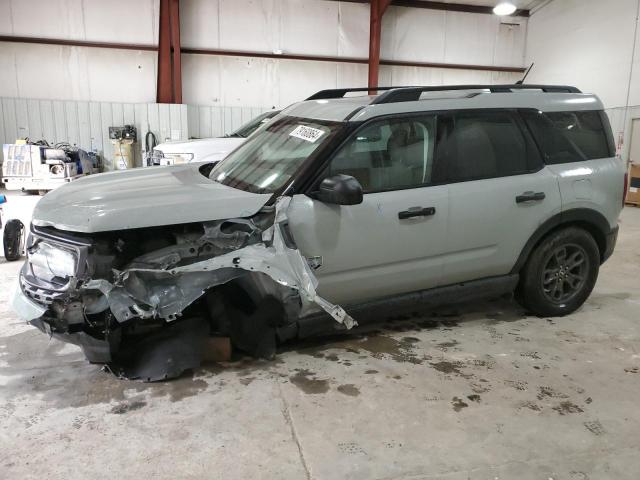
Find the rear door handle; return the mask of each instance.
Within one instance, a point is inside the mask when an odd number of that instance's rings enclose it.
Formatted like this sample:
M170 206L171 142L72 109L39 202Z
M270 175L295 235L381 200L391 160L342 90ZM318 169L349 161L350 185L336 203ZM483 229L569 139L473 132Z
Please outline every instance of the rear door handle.
M516 196L516 203L520 203L532 201L540 201L544 200L546 196L544 192L538 192L528 191Z
M419 207L411 207L404 211L398 212L398 219L406 219L414 217L426 216L430 216L434 215L436 211L434 207L425 207L427 208Z

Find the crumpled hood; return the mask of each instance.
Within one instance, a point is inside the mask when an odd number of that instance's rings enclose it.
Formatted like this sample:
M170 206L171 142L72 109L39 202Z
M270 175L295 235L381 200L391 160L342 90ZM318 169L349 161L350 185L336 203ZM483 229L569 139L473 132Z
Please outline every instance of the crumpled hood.
M200 164L191 163L172 167L155 167L91 175L72 182L46 194L35 207L32 222L38 226L50 226L63 230L88 233L244 217L254 215L269 199L271 194L256 194L228 187L208 179L199 172Z

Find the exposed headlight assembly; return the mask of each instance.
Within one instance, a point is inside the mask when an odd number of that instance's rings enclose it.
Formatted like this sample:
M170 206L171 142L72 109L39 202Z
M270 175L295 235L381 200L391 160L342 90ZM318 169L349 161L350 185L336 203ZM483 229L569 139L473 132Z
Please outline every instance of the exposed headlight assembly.
M64 282L70 277L76 275L77 259L77 255L73 251L60 248L46 241L41 241L36 243L28 249L28 261L32 273L36 278L40 278L46 281L54 283Z

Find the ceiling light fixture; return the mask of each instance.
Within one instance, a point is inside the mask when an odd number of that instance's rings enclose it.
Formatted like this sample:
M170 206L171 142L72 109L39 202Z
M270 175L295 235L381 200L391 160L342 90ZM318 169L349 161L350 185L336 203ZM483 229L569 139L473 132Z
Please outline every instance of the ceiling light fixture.
M505 16L513 14L516 10L516 6L511 3L507 2L502 2L504 3L500 3L494 7L493 11L495 15L501 16Z

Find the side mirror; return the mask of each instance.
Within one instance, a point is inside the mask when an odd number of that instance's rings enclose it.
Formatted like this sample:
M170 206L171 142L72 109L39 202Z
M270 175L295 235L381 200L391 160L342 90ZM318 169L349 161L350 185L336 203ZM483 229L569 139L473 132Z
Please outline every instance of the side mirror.
M321 183L315 197L320 201L325 203L341 205L353 205L362 203L363 199L363 194L362 187L358 181L352 176L341 174L325 178Z

